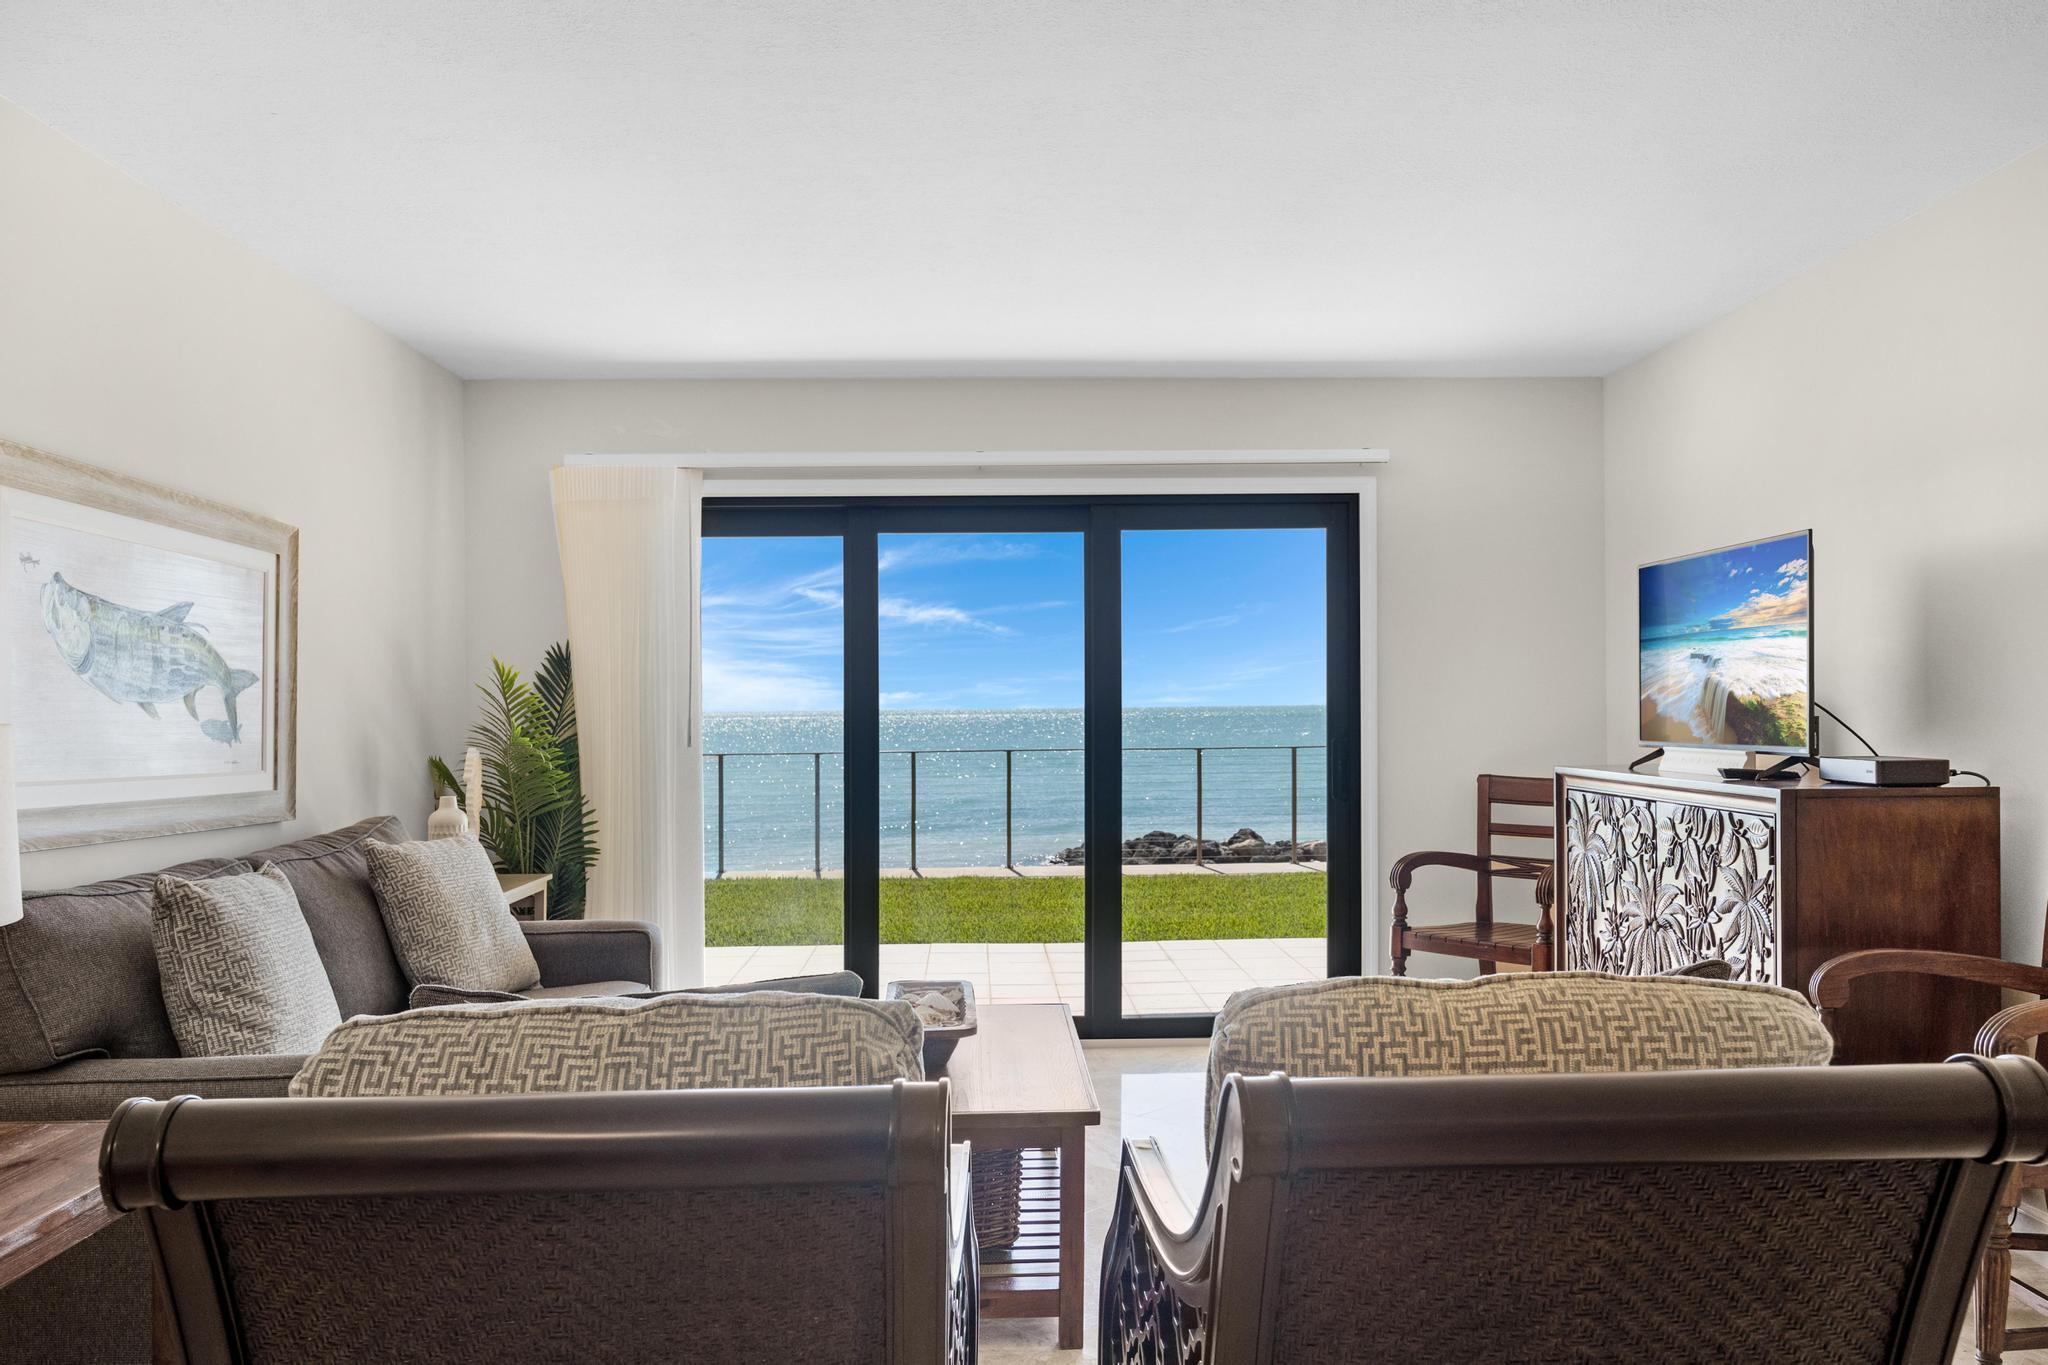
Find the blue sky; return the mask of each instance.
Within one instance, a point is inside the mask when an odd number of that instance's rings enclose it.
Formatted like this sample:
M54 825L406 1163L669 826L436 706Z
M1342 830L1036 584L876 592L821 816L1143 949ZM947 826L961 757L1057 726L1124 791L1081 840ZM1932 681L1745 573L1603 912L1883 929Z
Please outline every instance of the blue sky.
M1808 537L1800 534L1643 569L1639 576L1641 634L1648 636L1762 626L1805 626L1808 619Z
M884 709L1079 708L1083 689L1083 538L1077 533L882 536L880 544L881 686ZM1324 537L1320 530L1127 532L1123 540L1126 704L1139 706L1319 704L1323 701ZM837 710L841 706L842 630L840 543L836 538L708 538L702 543L705 709L712 712Z

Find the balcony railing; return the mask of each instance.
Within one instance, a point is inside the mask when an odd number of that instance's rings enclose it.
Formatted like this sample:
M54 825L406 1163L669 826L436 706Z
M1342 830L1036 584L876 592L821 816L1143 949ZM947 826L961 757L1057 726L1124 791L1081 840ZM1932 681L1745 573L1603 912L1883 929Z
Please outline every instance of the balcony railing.
M1303 752L1325 752L1326 744L1278 745L1141 746L1124 748L1121 753L1192 753L1195 827L1193 863L1204 866L1204 832L1205 756L1223 752L1286 752L1289 756L1289 863L1300 862L1300 757ZM909 869L918 871L918 773L920 756L1003 755L1004 813L1004 869L1015 870L1015 757L1020 754L1080 754L1080 747L1014 747L881 750L883 756L908 756ZM811 762L813 855L813 876L822 877L823 758L839 751L731 751L706 754L707 759L715 761L716 817L716 876L726 875L727 759L809 758Z

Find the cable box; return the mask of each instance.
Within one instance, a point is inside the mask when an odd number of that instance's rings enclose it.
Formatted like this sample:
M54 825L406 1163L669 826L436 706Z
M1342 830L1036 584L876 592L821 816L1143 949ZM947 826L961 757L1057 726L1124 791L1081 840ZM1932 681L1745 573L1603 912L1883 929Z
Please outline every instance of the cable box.
M1951 772L1949 759L1888 756L1857 755L1819 758L1820 775L1824 781L1876 786L1943 786L1948 782Z

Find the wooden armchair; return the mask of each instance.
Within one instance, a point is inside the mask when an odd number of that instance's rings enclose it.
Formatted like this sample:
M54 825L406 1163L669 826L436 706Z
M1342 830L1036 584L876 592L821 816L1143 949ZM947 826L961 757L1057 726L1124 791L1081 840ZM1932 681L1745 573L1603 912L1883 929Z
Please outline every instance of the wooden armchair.
M1501 962L1523 965L1537 971L1548 971L1553 964L1552 901L1552 858L1494 853L1495 838L1553 842L1555 823L1507 822L1495 818L1495 806L1538 807L1554 813L1554 789L1551 779L1482 774L1477 779L1477 852L1426 851L1407 854L1394 863L1389 880L1396 894L1391 949L1392 973L1404 977L1409 952L1420 951L1478 960L1481 973L1492 973ZM1462 869L1477 875L1473 921L1423 926L1410 924L1407 895L1417 869L1434 866ZM1499 878L1534 881L1538 914L1534 923L1494 919L1494 880Z
M2005 1350L2048 1347L2048 1327L2008 1328L2009 1299L2015 1286L2047 1306L2048 1292L2013 1274L2012 1250L2048 1251L2048 1234L2013 1231L2020 1200L2027 1189L2048 1190L2048 1165L2015 1166L2002 1190L1982 1253L1977 1283L1977 1360L1983 1365L1996 1365ZM1865 977L1885 975L1943 979L2044 997L2048 996L2048 969L1971 955L1928 950L1878 950L1845 953L1822 964L1811 976L1808 993L1832 1033L1837 1013L1849 1003L1854 983ZM2033 1053L2037 1039L2048 1031L2048 997L2008 1007L1990 1015L1969 1045L1973 1052L1988 1057Z
M2048 1073L2030 1059L2004 1057L1912 1066L1719 1070L1646 1074L1379 1079L1228 1078L1202 1192L1191 1202L1176 1192L1155 1144L1129 1141L1103 1263L1099 1365L1344 1365L1356 1361L1764 1361L1815 1359L1890 1365L1948 1365L1959 1332L1977 1245L2009 1164L2048 1156Z
M188 1365L343 1365L371 1361L699 1360L744 1365L824 1359L894 1365L972 1365L978 1312L965 1149L951 1148L948 1084L898 1081L888 1086L373 1099L127 1100L109 1123L100 1161L103 1193L114 1208L141 1213L167 1294L171 1331Z

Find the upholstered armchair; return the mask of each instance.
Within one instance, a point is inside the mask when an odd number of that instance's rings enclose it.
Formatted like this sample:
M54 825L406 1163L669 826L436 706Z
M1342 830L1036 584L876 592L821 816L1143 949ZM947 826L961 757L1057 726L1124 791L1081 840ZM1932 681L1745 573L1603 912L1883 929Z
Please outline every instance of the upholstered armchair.
M947 1082L834 1088L374 1099L129 1100L110 1122L101 1179L110 1203L143 1219L167 1289L172 1331L188 1365L347 1365L368 1361L853 1361L892 1365L967 1365L975 1357L976 1287L964 1153L950 1148Z
M604 1116L621 1091L713 1091L727 1095L823 1093L814 1087L865 1091L924 1081L924 1029L908 1004L818 995L672 995L627 1001L531 1001L455 1005L342 1023L291 1080L292 1104L337 1099L422 1099L421 1114L463 1098L562 1095L565 1115L585 1114L593 1132L604 1132ZM964 1156L941 1171L959 1205L956 1223L895 1224L854 1214L863 1239L925 1238L910 1254L921 1276L932 1273L931 1257L961 1235L971 1239L971 1176ZM955 1344L965 1342L966 1356L884 1355L887 1361L971 1361L979 1307L979 1262L973 1248L946 1264ZM678 1351L704 1361L773 1361L777 1359L871 1359L820 1343L840 1339L845 1325L834 1321L802 1352L697 1350L688 1331L674 1333L668 1351L618 1350L618 1359L668 1359ZM791 1260L793 1280L819 1257L842 1258L846 1229L815 1243L801 1215L789 1212L785 1230L760 1227ZM518 1265L527 1300L543 1289L550 1303L579 1273L557 1282L553 1260L538 1266L496 1249L480 1263ZM739 1133L720 1149L736 1171L752 1172L782 1138L762 1129L758 1151ZM871 1319L882 1295L838 1287L838 1315ZM819 1149L793 1159L793 1174L841 1139L827 1112L810 1112ZM809 1302L816 1323L832 1293L791 1299L791 1313ZM603 1144L572 1160L611 1160ZM721 1232L711 1225L706 1246L717 1246Z
M1335 1079L1229 1076L1221 1090L1206 1179L1191 1201L1174 1188L1152 1143L1128 1142L1103 1263L1099 1365L1329 1365L1357 1361L1830 1361L1947 1365L1959 1335L1976 1246L2007 1170L2048 1155L2048 1074L2030 1059L2008 1057L1916 1066L1766 1068L1634 1074Z

